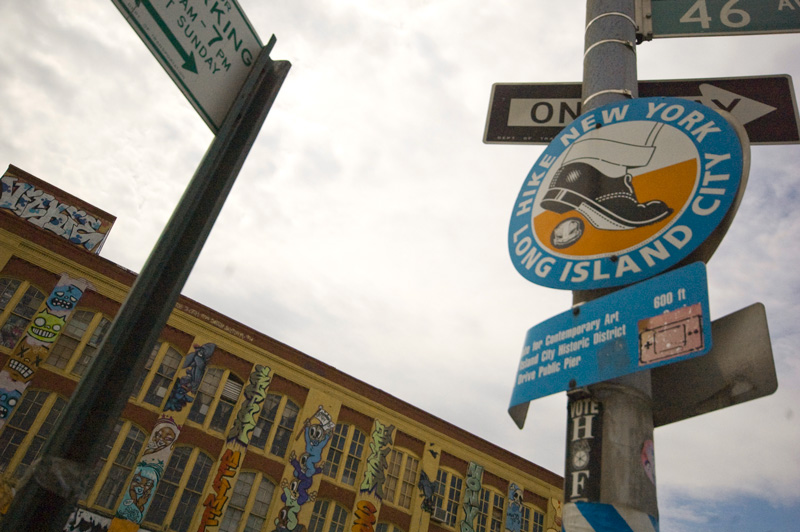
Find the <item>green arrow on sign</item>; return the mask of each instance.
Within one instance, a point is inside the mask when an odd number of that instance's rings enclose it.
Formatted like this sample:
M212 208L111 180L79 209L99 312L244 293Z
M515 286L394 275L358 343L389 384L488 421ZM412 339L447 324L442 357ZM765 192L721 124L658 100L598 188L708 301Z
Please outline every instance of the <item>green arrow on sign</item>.
M197 70L193 52L186 52L170 29L153 6L149 0L135 0L136 6L143 4L150 14L184 61L183 68L197 75Z

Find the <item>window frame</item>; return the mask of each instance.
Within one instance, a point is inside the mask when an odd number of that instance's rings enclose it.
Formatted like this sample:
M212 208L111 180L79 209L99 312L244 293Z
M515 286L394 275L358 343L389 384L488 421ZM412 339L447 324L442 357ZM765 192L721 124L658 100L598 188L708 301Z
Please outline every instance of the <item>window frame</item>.
M459 474L452 470L440 467L437 471L436 481L434 485L435 488L433 496L433 511L432 515L441 525L452 529L456 528L460 508L464 490L465 478ZM437 516L437 510L443 513L443 518ZM454 490L457 490L457 495L454 499L452 495ZM452 486L456 482L459 486Z
M24 325L11 346L6 346L2 341L3 335L0 333L0 349L6 349L9 353L14 349L25 334L29 325L44 301L46 300L48 293L42 290L37 286L26 280L23 280L12 277L4 277L1 279L8 279L12 282L16 281L20 282L15 291L6 303L0 314L0 332L4 329L10 319L14 317L23 321ZM37 299L42 298L34 309L31 315L27 317L23 314L17 312L17 308L28 293L30 289L36 290L40 294L34 298Z
M289 395L273 392L268 392L264 402L264 406L259 413L253 435L251 437L248 449L254 449L262 453L285 458L291 438L297 427L297 423L303 406L294 401ZM289 434L289 441L284 449L282 454L277 454L273 452L275 445L275 439L279 429L286 432L287 428L280 425L285 416L286 408L290 403L296 410L293 426ZM270 426L267 435L263 441L263 446L260 445L261 435L263 428L261 425L262 419L266 419L265 414L267 411L266 405L275 397L279 398L274 417L270 422ZM255 430L260 430L258 436L255 435Z
M367 434L354 424L337 423L328 445L328 449L322 469L324 475L335 481L348 486L355 486L364 462L364 449L366 445L366 438ZM357 462L356 468L352 467L353 462Z
M267 523L267 519L274 504L275 498L281 491L273 480L261 472L254 470L244 470L239 473L232 490L232 494L220 521L219 532L248 532L252 530L261 531ZM236 506L235 497L243 495L236 491L240 481L246 475L252 475L253 480L251 484L243 506ZM266 509L263 515L256 513L256 504L264 504L259 499L261 489L264 483L272 486L272 491L267 502ZM253 516L264 521L257 529L250 529L250 521ZM239 516L229 519L231 511L239 512ZM230 521L235 524L235 528L228 527Z
M242 399L245 382L227 368L219 366L209 366L206 369L200 386L188 414L187 422L194 424L201 427L205 430L211 430L219 433L226 434L231 421L235 417L231 414L236 411L236 407ZM215 418L219 406L223 399L226 385L229 379L235 381L240 386L238 399L233 404L223 431L211 425ZM215 373L221 371L213 396L202 391L203 387L206 383L206 378ZM191 418L199 416L194 409L198 405L207 405L208 409L202 415L202 422ZM201 401L201 393L206 397L211 398L207 404Z
M93 348L92 360L97 353L97 349L108 331L113 320L100 311L84 307L77 307L71 312L67 321L59 336L48 351L48 357L42 362L55 371L80 379L91 361L84 365L81 373L76 373L75 370L82 358L87 347ZM54 350L65 337L73 341L78 341L67 358L63 368L50 361L53 356L58 356L60 361L66 358L56 354ZM75 319L80 315L93 314L80 338L66 334ZM91 343L104 319L106 330L96 343Z
M384 496L383 501L403 509L410 510L414 499L413 494L419 477L420 459L407 449L400 447L393 447L387 458L386 479L384 487ZM415 464L413 471L413 478L409 480L409 462L413 460ZM395 474L395 463L394 458L400 454L400 459L397 465Z
M29 449L31 444L39 433L56 401L60 398L65 401L67 400L55 392L50 390L29 387L22 395L12 413L0 432L0 443L9 431L14 431L18 434L23 433L22 437L15 443L16 447L11 454L7 463L0 463L0 473L5 474L10 471L16 477L16 472ZM26 416L27 412L23 413L21 408L31 394L36 394L38 398L45 394L43 399L39 402L37 411L26 430L11 423L18 417ZM1 453L5 454L5 449L0 449ZM13 442L9 441L6 448Z
M504 528L505 508L505 496L501 494L496 490L488 487L482 487L478 496L479 503L474 528L475 532L503 532ZM498 507L498 500L500 504Z
M521 532L544 532L544 526L545 512L544 512L533 506L522 504L521 507L521 523L520 527Z
M148 357L149 366L146 366L145 371L140 384L137 382L138 389L135 397L132 396L136 402L144 406L154 408L161 412L179 373L180 373L185 356L174 346L168 343L159 341L155 344L153 349ZM166 385L166 387L160 387L165 390L158 405L146 400L153 391L153 387L158 384L156 378L162 378L160 382ZM162 367L168 355L177 354L177 363L174 371L171 376L167 376L166 372L162 373ZM159 397L157 390L152 396ZM153 356L152 360L149 356Z
M150 506L144 516L140 527L161 530L175 530L174 522L176 518L183 518L188 515L188 520L177 524L183 524L188 530L202 506L202 498L208 488L210 482L213 482L213 471L217 460L199 447L188 445L176 445L154 495ZM169 496L169 501L160 522L150 520L152 516L150 512L157 508L156 501L160 494L163 494L164 484L175 488ZM200 491L188 488L201 455L208 460L205 480L199 485L195 485ZM179 459L179 449L182 454L188 448L188 455L182 465L177 465L173 469L182 468L176 483L165 478L173 459ZM197 502L192 510L177 517L180 507L184 505L184 496L188 489L192 494L197 495Z
M94 485L87 498L88 506L105 511L115 511L119 503L125 489L128 485L136 468L137 463L147 443L149 432L131 421L121 419L122 423L119 431L111 432L116 438L105 457L101 458L102 464L95 480ZM110 508L99 504L98 499L108 479L109 474L116 464L128 470L121 484L121 488ZM116 463L120 453L127 441L132 429L138 430L142 435L142 439L139 443L139 450L133 456L132 463L129 469L124 465Z
M350 517L350 513L345 506L341 505L334 499L315 499L309 522L306 532L344 532L345 527ZM324 512L320 511L322 505L325 505Z

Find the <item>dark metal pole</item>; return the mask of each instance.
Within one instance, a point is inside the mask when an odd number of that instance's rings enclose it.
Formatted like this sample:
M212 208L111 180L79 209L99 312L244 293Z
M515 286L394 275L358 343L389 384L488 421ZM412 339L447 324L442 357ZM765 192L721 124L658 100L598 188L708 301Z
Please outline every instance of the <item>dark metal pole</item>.
M575 524L574 502L586 502L623 508L644 522L657 521L658 517L654 464L652 460L653 430L650 371L643 371L568 393L568 409L564 504L564 531L587 530ZM637 96L635 0L587 0L583 90L583 110L587 111L606 104ZM597 298L614 290L574 291L572 300L575 305ZM613 524L601 530L616 530Z
M142 372L150 351L157 340L266 117L291 66L288 61L274 61L268 56L275 41L274 35L268 45L262 49L220 130L205 155L167 225L117 315L92 364L77 387L48 440L20 486L0 528L10 531L61 531L80 496L91 480L91 472L129 397L137 376Z

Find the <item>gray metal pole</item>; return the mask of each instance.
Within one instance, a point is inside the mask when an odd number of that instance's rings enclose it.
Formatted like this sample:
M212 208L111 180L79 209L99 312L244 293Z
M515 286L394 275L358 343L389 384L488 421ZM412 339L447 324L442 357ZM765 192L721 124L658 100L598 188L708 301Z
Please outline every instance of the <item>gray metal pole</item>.
M252 145L291 66L288 61L274 61L268 56L275 37L263 48L220 130L204 157L98 350L97 356L83 377L41 451L41 458L33 463L1 523L0 529L18 532L61 531L91 475L93 466L124 407L154 345L170 314Z
M653 430L650 372L644 371L569 392L566 449L564 531L589 530L572 524L570 512L574 512L576 502L612 505L640 517L643 523L658 519L654 464L652 460ZM637 96L635 0L587 0L583 90L583 110L587 111L606 104ZM572 300L575 305L597 298L613 290L574 291ZM618 530L611 523L607 531Z

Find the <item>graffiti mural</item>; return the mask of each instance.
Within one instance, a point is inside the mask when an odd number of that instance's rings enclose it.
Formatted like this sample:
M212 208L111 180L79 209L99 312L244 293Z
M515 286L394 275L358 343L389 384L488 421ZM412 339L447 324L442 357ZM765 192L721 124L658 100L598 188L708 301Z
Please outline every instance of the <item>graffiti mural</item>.
M235 418L234 423L228 435L228 442L234 440L245 446L249 444L250 438L255 427L264 402L266 398L267 390L271 382L270 368L260 365L256 365L250 376L248 383L243 390L245 401Z
M198 532L204 532L219 526L221 518L231 493L253 431L266 398L268 388L272 379L270 367L256 365L251 373L247 385L243 388L244 401L236 415L235 419L226 439L226 445L218 462L216 473L210 490L203 499L203 513Z
M109 532L137 532L155 494L160 480L171 456L182 427L188 417L189 409L184 407L193 401L207 365L216 348L215 344L207 343L200 345L194 345L194 350L185 357L177 380L158 420L151 433L141 460L137 465L132 479L117 509L114 519L110 523ZM169 416L167 412L176 412Z
M303 451L299 457L294 450L290 455L290 464L292 468L292 479L283 478L281 482L282 493L281 500L284 504L274 522L275 526L274 532L303 532L306 527L298 522L298 515L303 505L308 502L316 500L316 492L309 491L314 481L313 477L322 471L322 451L331 439L335 425L330 415L323 406L319 405L317 412L311 417L304 421L302 434L304 438L304 444Z
M354 522L351 528L351 532L374 532L374 526L377 520L377 508L373 503L367 500L360 500L357 504L354 513Z
M375 420L372 438L369 445L371 453L366 462L366 467L363 480L360 487L361 493L372 493L381 501L384 496L385 471L388 466L387 457L391 449L393 442L393 434L395 427L392 425L387 426Z
M563 504L560 500L555 498L551 498L550 503L553 508L554 520L552 526L547 529L547 532L561 532L562 528L562 516Z
M162 416L158 420L150 436L141 460L137 465L132 479L116 512L116 517L136 524L141 523L155 493L155 489L164 471L173 449L173 445L180 433L180 428L172 417Z
M482 479L484 467L470 461L468 469L464 494L463 503L462 504L466 515L460 524L460 532L474 532L474 521L480 510L480 493L482 485Z
M508 500L509 502L505 522L505 528L506 532L520 532L522 523L523 490L514 483L512 482L509 487L508 494Z
M195 350L187 355L182 367L186 370L185 374L176 382L164 407L164 412L173 411L178 412L182 411L185 406L193 401L193 397L197 392L202 381L206 366L216 347L214 343L207 343L199 346L195 345Z
M12 413L39 366L47 357L51 346L55 343L69 318L90 283L84 279L74 279L63 273L57 284L31 321L24 335L17 344L0 373L0 428L2 428Z
M432 514L434 510L434 496L436 492L437 486L435 481L431 481L425 471L421 469L420 474L420 478L418 482L418 487L420 491L420 496L422 499L421 506L422 510L430 514Z
M95 514L82 509L77 509L70 517L64 529L64 532L106 532L110 524L110 519Z
M4 210L35 225L51 232L88 251L97 253L105 239L114 221L113 217L94 215L64 199L65 194L54 187L10 165L10 167L0 180L2 191L0 195L0 210Z

